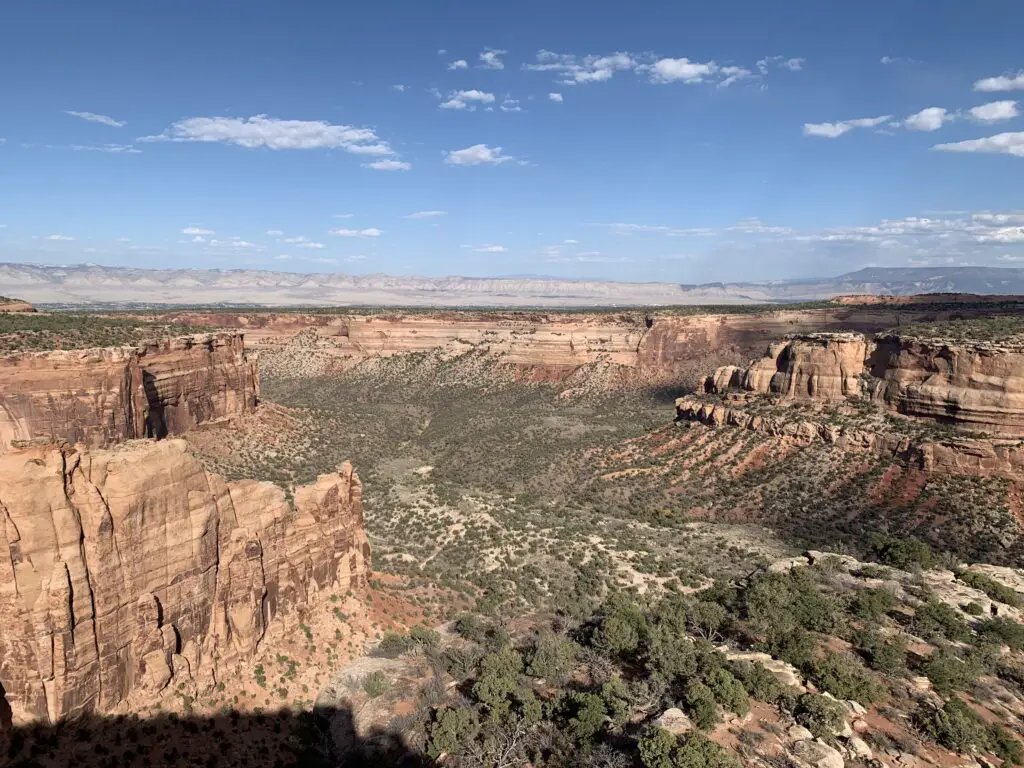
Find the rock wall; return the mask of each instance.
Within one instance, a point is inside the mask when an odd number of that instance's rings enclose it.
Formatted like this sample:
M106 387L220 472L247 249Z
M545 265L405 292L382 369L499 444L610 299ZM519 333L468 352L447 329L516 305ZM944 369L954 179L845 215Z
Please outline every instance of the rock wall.
M145 344L137 349L146 412L146 432L144 436L160 437L182 434L201 424L223 420L253 410L259 398L259 376L256 362L247 358L242 335L235 333L218 333L167 339Z
M1024 475L1024 443L1014 440L980 440L959 438L944 440L914 440L904 435L882 432L876 429L849 427L795 416L791 418L751 413L743 408L687 396L676 400L677 421L698 423L714 427L730 426L753 431L805 445L814 442L821 442L855 451L862 451L900 460L923 471L972 476L992 476L1017 481Z
M869 345L862 335L856 334L818 334L797 337L788 341L772 344L764 357L745 368L730 366L717 370L706 382L705 391L719 393L735 388L754 393L776 395L782 397L807 397L819 400L842 400L850 396L859 394Z
M876 339L869 364L873 376L878 380L872 384L871 394L873 398L906 415L952 423L963 428L1024 437L1024 345L946 343L883 336Z
M10 441L46 437L103 448L136 437L177 435L201 424L230 418L253 409L260 395L257 364L247 357L240 333L217 333L162 340L135 347L107 348L69 351L23 352L0 356L0 454L7 450Z
M764 357L747 367L723 366L707 377L702 387L705 393L723 395L732 390L776 396L783 399L801 398L822 401L841 401L851 397L864 397L904 415L947 423L965 431L978 431L1006 437L1024 437L1024 346L1008 344L962 343L920 340L892 335L880 335L869 341L857 333L800 335L770 346Z
M129 442L110 450L76 450L65 443L38 441L16 447L0 458L0 681L16 722L57 719L85 711L105 712L141 701L169 684L185 682L203 691L216 683L218 673L250 659L262 641L300 618L321 589L362 584L370 571L369 549L363 525L360 482L349 464L294 492L294 506L276 485L252 481L228 482L204 469L179 440Z

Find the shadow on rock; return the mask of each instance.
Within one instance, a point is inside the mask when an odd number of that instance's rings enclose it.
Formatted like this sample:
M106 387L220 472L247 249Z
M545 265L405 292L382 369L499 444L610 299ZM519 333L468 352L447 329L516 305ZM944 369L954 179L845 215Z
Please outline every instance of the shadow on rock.
M118 768L129 766L160 768L175 766L225 767L242 766L329 768L340 766L426 766L426 760L407 746L400 735L383 730L357 735L352 711L344 708L324 707L311 712L240 713L233 711L209 717L168 715L145 719L134 716L103 716L89 715L52 725L33 724L0 731L0 765L21 768Z

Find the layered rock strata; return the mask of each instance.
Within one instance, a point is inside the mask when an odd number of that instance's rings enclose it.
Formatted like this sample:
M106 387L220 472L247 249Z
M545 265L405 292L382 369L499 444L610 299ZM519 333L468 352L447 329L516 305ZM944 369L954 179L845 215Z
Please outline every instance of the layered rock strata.
M837 445L847 450L861 451L899 460L925 471L972 476L994 476L1016 481L1024 475L1024 444L1019 440L992 440L961 438L938 440L922 440L899 434L872 429L842 426L795 416L791 418L752 413L747 409L722 403L711 403L696 397L688 396L676 400L677 421L700 423L712 427L732 426L803 444L818 442Z
M881 334L870 341L857 333L799 335L770 346L764 357L745 368L734 366L721 367L704 381L704 393L723 395L733 391L774 396L781 399L805 399L834 402L854 398L867 399L904 415L949 424L966 431L984 432L1006 437L1024 437L1024 345L930 341Z
M239 333L216 333L153 341L139 346L66 351L24 352L0 356L0 454L12 441L48 437L92 447L106 447L128 439L179 435L198 425L228 419L254 409L260 393L257 364L247 356Z
M294 491L294 504L277 485L252 481L229 482L205 470L181 440L131 441L110 450L83 450L50 440L19 444L0 458L0 681L15 722L58 719L86 711L106 712L139 703L172 683L207 690L221 675L252 657L262 642L300 620L322 590L363 584L371 566L363 520L360 483L350 464Z

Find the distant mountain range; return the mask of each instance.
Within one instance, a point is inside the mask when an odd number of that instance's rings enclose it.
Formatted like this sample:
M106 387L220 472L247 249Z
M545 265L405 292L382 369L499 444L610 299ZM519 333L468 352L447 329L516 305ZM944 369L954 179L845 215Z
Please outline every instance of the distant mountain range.
M810 301L852 294L902 296L927 293L1024 294L1024 269L975 267L937 268L869 268L831 278L689 285L666 283L634 283L535 277L472 278L468 277L399 277L382 275L306 274L252 270L144 269L90 265L50 266L0 263L0 292L41 304L83 305L154 304L301 306L328 305L587 307L760 303Z

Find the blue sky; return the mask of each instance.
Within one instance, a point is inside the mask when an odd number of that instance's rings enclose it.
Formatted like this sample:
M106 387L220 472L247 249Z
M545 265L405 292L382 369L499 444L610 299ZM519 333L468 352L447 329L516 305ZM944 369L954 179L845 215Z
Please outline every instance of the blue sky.
M691 282L832 275L869 265L1024 265L1024 86L1024 4L1007 1L732 2L724 5L674 2L320 2L55 2L36 0L0 6L0 261L441 275L527 274Z

